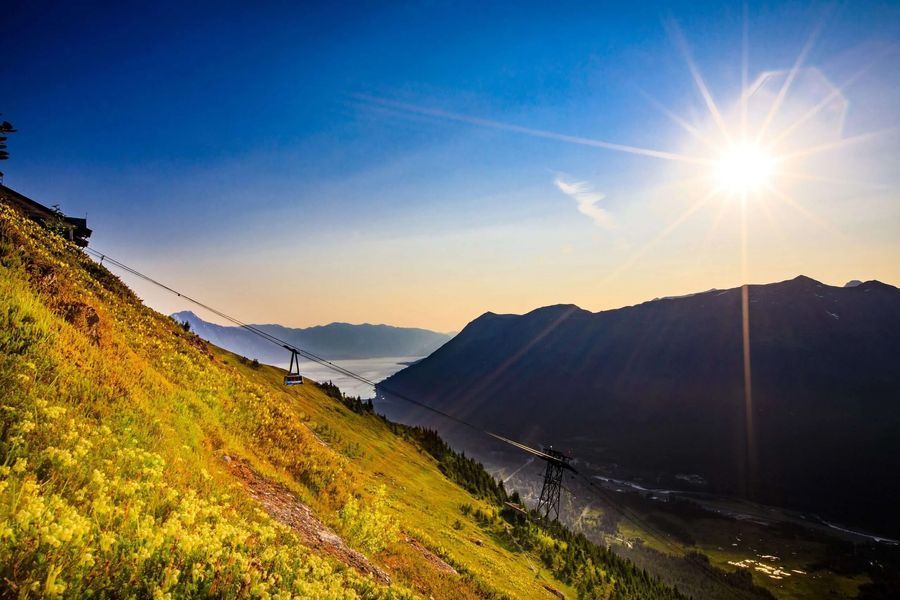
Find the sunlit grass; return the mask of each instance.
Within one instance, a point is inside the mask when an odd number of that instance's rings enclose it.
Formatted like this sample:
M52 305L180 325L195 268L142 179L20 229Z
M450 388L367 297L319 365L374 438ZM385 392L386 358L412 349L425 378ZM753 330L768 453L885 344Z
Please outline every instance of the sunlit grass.
M356 413L311 383L286 390L281 384L282 371L254 364L210 345L143 305L120 281L75 248L0 205L0 408L4 415L0 441L0 574L15 595L74 597L126 589L143 596L292 596L310 598L405 597L412 593L444 598L506 597L547 598L545 584L575 598L576 589L556 579L546 562L565 548L549 537L528 552L508 542L503 520L480 522L460 511L465 504L484 514L497 514L494 504L477 499L439 472L435 460L374 415ZM386 587L338 562L305 548L293 531L272 519L235 479L222 458L239 458L260 474L292 491L324 522L396 579ZM436 568L406 540L410 536L459 571L456 575ZM612 594L616 585L609 574L594 588Z

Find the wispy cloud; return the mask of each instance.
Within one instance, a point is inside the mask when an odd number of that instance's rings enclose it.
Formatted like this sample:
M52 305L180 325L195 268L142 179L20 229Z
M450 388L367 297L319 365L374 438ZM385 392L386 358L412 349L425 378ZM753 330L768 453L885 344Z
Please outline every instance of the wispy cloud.
M595 189L591 183L584 181L571 181L558 174L554 180L554 184L560 191L576 200L579 212L591 218L597 225L610 228L614 222L608 212L598 205L606 197Z

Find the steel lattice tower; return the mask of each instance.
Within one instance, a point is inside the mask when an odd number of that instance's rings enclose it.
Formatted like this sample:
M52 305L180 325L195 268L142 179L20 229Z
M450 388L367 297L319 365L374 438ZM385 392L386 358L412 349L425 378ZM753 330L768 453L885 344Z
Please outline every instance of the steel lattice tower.
M559 519L560 502L563 474L565 470L572 470L572 467L568 464L571 458L562 453L551 448L544 448L543 453L547 456L543 458L547 464L544 477L543 485L537 509L538 515L547 520L552 512L555 521Z

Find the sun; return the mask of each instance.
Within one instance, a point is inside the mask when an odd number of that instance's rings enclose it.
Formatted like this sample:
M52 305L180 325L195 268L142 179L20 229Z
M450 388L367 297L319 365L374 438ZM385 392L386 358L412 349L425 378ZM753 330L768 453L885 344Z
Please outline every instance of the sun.
M720 189L726 193L737 194L744 194L757 191L768 186L774 174L775 168L775 159L760 145L749 143L740 143L727 148L714 163L714 177Z

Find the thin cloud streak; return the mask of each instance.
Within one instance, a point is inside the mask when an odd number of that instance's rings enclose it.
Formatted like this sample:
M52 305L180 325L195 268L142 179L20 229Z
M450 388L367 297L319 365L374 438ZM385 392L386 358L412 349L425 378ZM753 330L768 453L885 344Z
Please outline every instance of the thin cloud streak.
M375 106L391 108L409 113L429 116L471 125L517 133L539 138L550 139L580 145L605 149L667 160L678 161L707 165L712 164L711 160L705 158L614 143L595 139L557 133L488 119L478 118L442 110L410 104L357 93L354 97L360 101Z
M711 141L705 136L698 129L666 107L661 103L642 90L639 90L646 100L653 106L691 135L703 143L709 148L717 153L722 153L722 147Z
M605 197L602 193L597 192L590 183L583 181L567 181L560 176L557 176L554 181L555 186L563 193L576 200L578 211L592 219L594 223L600 226L610 228L613 224L613 220L609 213L598 205Z

